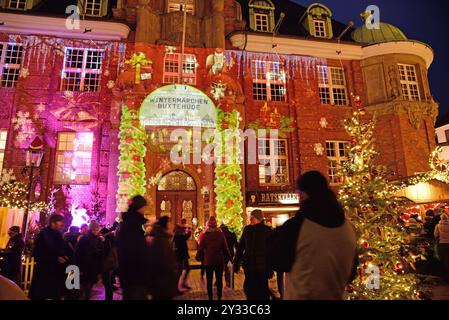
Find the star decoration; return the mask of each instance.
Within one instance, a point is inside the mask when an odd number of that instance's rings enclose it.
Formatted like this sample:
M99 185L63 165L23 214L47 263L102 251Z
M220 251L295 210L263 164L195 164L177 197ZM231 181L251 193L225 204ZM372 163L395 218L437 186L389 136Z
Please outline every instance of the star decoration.
M321 118L319 123L322 129L323 128L327 128L328 124L327 119L323 117L324 118Z
M30 74L28 69L26 68L22 68L19 73L19 76L22 78L27 78L29 75Z
M115 81L113 80L109 80L107 83L107 88L110 89L114 88L115 86Z
M46 110L46 106L45 104L41 102L41 103L38 104L36 108L36 110L38 113L42 113Z
M320 156L324 155L324 148L321 143L316 143L314 146L314 150L317 155Z

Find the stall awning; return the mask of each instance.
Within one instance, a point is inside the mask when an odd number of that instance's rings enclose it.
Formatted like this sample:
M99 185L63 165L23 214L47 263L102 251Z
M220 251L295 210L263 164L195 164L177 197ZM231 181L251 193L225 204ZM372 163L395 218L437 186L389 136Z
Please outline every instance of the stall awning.
M439 202L449 202L449 185L445 183L441 182L437 180L432 180L420 183L416 185L410 186L403 190L396 195L400 197L405 197L417 204L423 204Z

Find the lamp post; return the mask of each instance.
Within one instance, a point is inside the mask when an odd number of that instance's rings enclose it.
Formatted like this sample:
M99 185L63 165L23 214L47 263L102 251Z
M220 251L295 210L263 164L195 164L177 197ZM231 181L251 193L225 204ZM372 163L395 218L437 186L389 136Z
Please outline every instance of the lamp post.
M26 240L27 229L28 225L28 218L31 202L34 173L34 169L39 169L44 153L42 140L37 136L30 145L26 152L26 165L25 169L28 171L29 168L29 182L28 191L27 204L24 215L23 219L22 230L24 241Z

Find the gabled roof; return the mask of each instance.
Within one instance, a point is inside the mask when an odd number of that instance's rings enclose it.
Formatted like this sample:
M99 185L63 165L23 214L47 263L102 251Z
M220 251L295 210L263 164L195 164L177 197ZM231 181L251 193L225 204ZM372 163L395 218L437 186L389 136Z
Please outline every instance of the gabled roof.
M307 7L301 5L288 0L270 0L275 6L275 19L277 22L282 12L286 14L278 33L282 35L304 37L312 37L300 22L300 18L307 12ZM338 37L347 26L345 23L342 23L332 19L332 24L334 37ZM242 7L242 17L248 24L249 16L249 4L250 0L235 0L240 3ZM340 40L345 41L354 42L351 36L351 32L355 29L351 28ZM320 38L319 40L324 40Z

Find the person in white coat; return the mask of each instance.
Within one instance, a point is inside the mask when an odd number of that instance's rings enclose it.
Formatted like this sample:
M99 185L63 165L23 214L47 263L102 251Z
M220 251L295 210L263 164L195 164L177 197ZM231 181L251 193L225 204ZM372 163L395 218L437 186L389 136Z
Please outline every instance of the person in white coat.
M293 264L286 276L284 300L342 300L345 289L353 277L357 266L357 240L354 226L345 218L345 214L334 193L330 188L326 179L322 174L316 171L312 171L305 174L298 179L297 186L301 193L302 200L300 210L295 218L299 227L297 233L295 254Z

